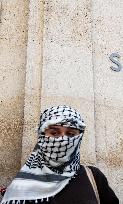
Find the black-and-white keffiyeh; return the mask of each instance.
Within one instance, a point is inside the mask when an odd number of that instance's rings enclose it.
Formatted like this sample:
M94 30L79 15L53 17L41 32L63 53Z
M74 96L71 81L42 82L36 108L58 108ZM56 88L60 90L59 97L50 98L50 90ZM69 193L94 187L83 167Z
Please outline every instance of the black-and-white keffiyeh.
M45 198L48 202L49 197L55 196L58 193L67 185L72 177L74 177L77 171L80 167L80 145L82 138L84 132L85 126L84 122L79 113L74 109L68 106L58 106L56 107L49 108L44 111L40 118L40 123L38 131L39 134L38 141L32 153L29 157L25 164L7 189L2 201L2 204L9 204L10 201L12 201L12 204L21 203L25 204L25 200L35 200L35 204L39 198L42 202ZM66 135L58 137L53 137L45 136L45 129L50 125L54 125L59 125L63 125L62 126L75 128L80 130L80 134L76 136L70 137L66 136Z

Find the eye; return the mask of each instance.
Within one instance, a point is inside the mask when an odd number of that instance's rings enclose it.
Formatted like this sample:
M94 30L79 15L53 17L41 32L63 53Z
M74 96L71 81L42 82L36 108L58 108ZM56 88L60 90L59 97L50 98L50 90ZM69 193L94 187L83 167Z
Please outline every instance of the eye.
M55 136L59 133L56 131L51 131L50 134L54 136Z
M66 135L72 137L76 135L76 133L72 132L67 132Z

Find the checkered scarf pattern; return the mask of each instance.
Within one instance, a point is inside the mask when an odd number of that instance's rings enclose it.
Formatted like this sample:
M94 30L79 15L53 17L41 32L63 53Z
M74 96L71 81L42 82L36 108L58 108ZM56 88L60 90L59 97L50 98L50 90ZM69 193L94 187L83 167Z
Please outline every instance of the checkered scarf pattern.
M17 174L15 178L7 189L2 201L2 204L8 204L11 200L15 204L21 201L25 202L25 200L35 200L35 204L39 198L42 202L46 198L48 202L49 197L55 196L58 193L69 183L70 179L74 177L76 173L80 166L80 146L85 127L84 121L76 110L68 106L56 106L58 107L47 108L43 113L40 118L40 122L38 132L39 136L38 141L32 153L29 157L25 164ZM80 130L80 134L76 136L72 137L65 136L55 137L51 137L45 136L45 129L50 125L54 125L59 125L63 125L62 126L75 128Z

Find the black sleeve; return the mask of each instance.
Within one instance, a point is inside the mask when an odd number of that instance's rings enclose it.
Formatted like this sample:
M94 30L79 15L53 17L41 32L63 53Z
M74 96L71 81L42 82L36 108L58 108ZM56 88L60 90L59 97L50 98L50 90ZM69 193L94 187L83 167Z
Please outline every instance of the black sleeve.
M95 179L98 190L99 195L100 199L100 204L119 204L119 201L115 194L108 184L108 182L105 176L99 169L95 167L89 166L89 167L92 171L93 175Z

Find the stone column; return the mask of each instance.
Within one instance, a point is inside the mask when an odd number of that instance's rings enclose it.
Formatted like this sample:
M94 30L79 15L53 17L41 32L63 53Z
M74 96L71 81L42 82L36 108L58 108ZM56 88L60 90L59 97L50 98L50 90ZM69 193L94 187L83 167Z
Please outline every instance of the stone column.
M122 200L123 190L123 133L123 69L119 72L113 71L110 66L118 67L110 61L109 58L110 55L115 52L120 54L121 58L119 62L123 65L123 9L123 5L122 0L115 1L109 0L108 1L104 0L97 1L93 0L92 3L92 11L93 25L92 29L93 49L94 74L94 78L95 102L95 123L96 145L97 159L97 163L100 168L107 176L111 186Z
M34 147L35 143L36 143L37 137L36 129L39 122L40 110L40 103L41 97L40 99L41 87L42 63L42 52L43 32L43 1L41 0L30 0L29 6L29 10L28 31L28 35L27 54L26 75L25 91L25 95L24 116L24 126L23 131L22 152L22 164L24 163L27 157Z
M72 0L68 1L64 0L50 0L46 0L44 10L44 31L43 42L44 46L43 51L43 59L42 82L42 88L41 97L42 95L41 105L42 109L55 105L63 104L67 104L77 109L84 115L86 126L87 126L82 145L81 150L81 160L86 163L95 164L96 160L95 155L95 144L94 121L94 101L93 78L92 51L91 26L91 1L81 0Z
M15 0L1 0L0 3L0 185L7 185L16 173L20 168L21 161L21 157L23 122L24 93L25 77L26 56L27 34L28 9L28 0L22 0L21 1Z

